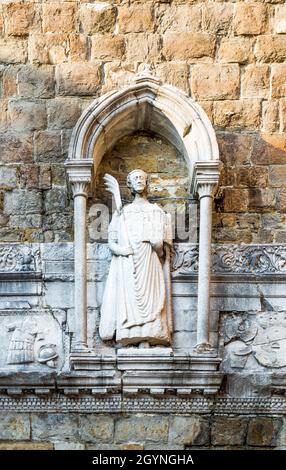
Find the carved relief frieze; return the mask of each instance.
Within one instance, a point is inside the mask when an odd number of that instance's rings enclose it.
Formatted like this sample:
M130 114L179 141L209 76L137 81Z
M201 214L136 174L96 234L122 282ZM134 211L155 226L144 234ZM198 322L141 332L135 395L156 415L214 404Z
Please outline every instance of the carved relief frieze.
M240 313L224 314L222 321L221 334L223 336L225 345L225 353L222 365L223 370L227 372L235 369L258 370L262 368L273 369L282 369L286 367L286 312L265 311L267 312L249 313Z
M228 245L213 245L212 249L213 263L213 273L218 274L286 274L286 245L236 245L230 244ZM183 244L178 244L174 246L173 261L173 276L180 275L186 275L197 274L198 270L198 259L199 253L197 245Z
M39 247L34 245L14 244L9 244L0 244L0 273L24 273L35 272L40 271L40 252Z

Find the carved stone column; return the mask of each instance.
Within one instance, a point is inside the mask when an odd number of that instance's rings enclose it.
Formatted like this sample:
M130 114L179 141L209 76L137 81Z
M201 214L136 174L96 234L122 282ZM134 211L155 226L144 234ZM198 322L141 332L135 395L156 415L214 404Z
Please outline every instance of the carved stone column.
M209 324L210 302L210 288L211 266L211 241L212 219L212 203L213 199L214 185L205 183L199 185L197 190L199 195L200 207L199 260L198 287L198 300L197 323L197 350L210 350L211 348L209 342Z
M191 189L199 195L200 204L199 249L198 295L197 328L197 344L196 348L197 352L207 352L212 349L209 342L209 327L210 305L210 291L211 269L212 258L211 253L212 210L213 196L218 182L220 161L203 161L196 163L193 172L192 184Z
M91 178L91 174L92 162L85 160L80 161L68 161L66 164L68 177L72 187L74 199L74 276L74 301L76 328L73 349L78 351L87 349L87 292L86 269L87 265L86 254L86 205L88 194L88 189Z

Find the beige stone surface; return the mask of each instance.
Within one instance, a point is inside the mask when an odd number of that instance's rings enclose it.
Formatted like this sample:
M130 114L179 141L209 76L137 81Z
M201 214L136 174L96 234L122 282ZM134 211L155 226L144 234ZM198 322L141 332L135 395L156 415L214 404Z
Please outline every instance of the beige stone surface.
M242 128L255 129L259 127L260 121L261 108L261 104L259 100L247 99L249 100L235 100L215 101L213 105L213 116L214 124L222 128Z
M245 68L242 77L242 98L269 98L270 90L270 67L267 65L250 65Z
M286 96L286 87L285 78L286 68L286 64L274 64L272 67L272 97L277 98L283 97Z
M256 43L254 51L256 58L259 62L284 62L285 58L286 39L286 35L263 35L258 37Z
M208 100L213 99L218 99L222 100L227 99L235 99L239 98L239 90L240 74L238 64L227 65L209 64L202 64L200 65L196 65L192 68L191 75L191 87L193 95L197 99L204 99Z
M61 64L57 66L56 73L56 79L59 95L74 95L72 96L80 95L94 95L100 86L101 78L101 72L100 65L88 63L74 63L72 64Z
M279 101L277 100L269 100L271 101L266 101L262 103L262 131L266 133L273 133L279 130ZM281 124L282 130L283 128L283 118L282 116Z
M146 4L136 5L123 6L119 9L118 20L118 24L119 32L123 33L127 33L134 32L132 33L147 32L154 32L153 10L153 6L151 2L146 2Z
M175 33L167 32L163 38L163 48L162 52L166 60L178 60L193 61L191 60L204 57L213 58L215 49L215 37L209 34L201 33L191 33L187 32L183 33Z
M100 3L98 2L87 2L80 5L79 10L79 17L80 25L82 30L85 34L108 33L113 33L115 28L116 18L117 12L115 8L109 3L105 2Z
M25 63L27 59L27 45L26 41L22 39L12 38L0 38L0 59L1 63L12 64L21 63Z
M0 442L0 450L15 451L20 451L25 450L30 451L37 450L35 451L41 450L46 451L55 449L52 443L48 442L38 443L40 442L32 442L26 441L18 442L10 441L6 441L4 442Z
M232 24L235 8L234 4L229 3L225 2L221 3L214 3L206 2L202 7L202 15L203 19L202 23L204 29L215 34L218 33L227 33L232 28Z
M99 35L96 35L91 37L91 60L119 60L123 58L125 51L125 41L123 37L116 35L117 36L107 35L103 36Z
M234 20L234 30L235 34L239 35L250 34L260 34L266 31L267 23L267 11L266 6L257 2L250 3L240 2L236 5Z
M65 33L74 31L75 25L76 6L75 2L67 2L64 1L60 2L54 2L44 3L42 8L43 22L43 33L56 33L61 32Z
M238 63L242 64L254 61L253 47L254 43L254 39L250 37L237 36L239 37L225 37L221 40L218 52L219 61L222 63Z
M6 30L8 35L21 36L27 35L31 32L41 32L41 18L39 5L34 5L30 2L20 3L11 2L4 6L3 12L6 20Z

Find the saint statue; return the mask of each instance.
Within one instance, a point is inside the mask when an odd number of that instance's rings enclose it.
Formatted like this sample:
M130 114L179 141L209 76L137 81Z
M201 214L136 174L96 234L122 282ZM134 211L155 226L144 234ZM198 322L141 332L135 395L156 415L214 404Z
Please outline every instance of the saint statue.
M115 340L122 345L139 345L139 347L148 347L152 345L170 345L172 329L171 295L170 280L170 248L172 241L171 216L163 211L157 204L150 203L147 199L148 176L143 170L134 170L127 176L127 185L134 197L133 203L122 207L118 183L111 175L105 175L104 179L108 190L113 193L117 209L114 213L108 231L108 239L109 247L113 255L103 297L99 330L100 335L103 340Z

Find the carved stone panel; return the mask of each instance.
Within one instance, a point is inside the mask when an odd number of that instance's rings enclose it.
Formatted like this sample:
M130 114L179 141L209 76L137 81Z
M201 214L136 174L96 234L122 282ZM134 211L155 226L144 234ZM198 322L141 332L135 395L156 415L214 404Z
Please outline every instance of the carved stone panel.
M1 319L0 342L0 371L17 369L28 371L33 371L41 369L53 369L60 370L64 362L64 348L62 336L62 324L64 319L62 314L57 315L57 311L52 314L43 311L16 313L2 311L0 314Z
M264 311L266 312L250 313L245 312L238 314L236 313L224 314L222 319L221 334L224 338L225 348L222 366L225 372L230 372L237 369L255 370L259 371L266 367L269 370L274 370L281 369L285 372L286 364L286 312Z

